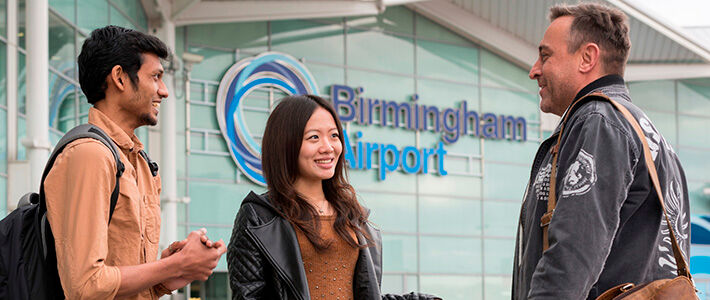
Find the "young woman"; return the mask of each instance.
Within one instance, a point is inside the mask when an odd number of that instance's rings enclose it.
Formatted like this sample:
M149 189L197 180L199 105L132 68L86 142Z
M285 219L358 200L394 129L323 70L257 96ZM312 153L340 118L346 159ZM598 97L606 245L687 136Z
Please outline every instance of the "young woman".
M428 295L413 293L402 296L380 294L382 264L380 232L368 223L368 211L359 204L352 186L346 181L343 157L344 148L341 124L334 110L328 102L315 95L283 97L268 119L262 142L262 169L269 191L261 196L251 192L243 201L237 215L228 249L227 258L233 299L420 299L439 299Z

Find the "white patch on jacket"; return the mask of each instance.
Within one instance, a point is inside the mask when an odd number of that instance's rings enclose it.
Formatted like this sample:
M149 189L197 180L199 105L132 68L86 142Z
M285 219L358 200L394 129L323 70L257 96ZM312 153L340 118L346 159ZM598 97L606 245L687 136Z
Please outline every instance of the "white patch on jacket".
M563 182L563 186L562 197L583 195L589 191L596 182L597 178L594 157L582 149L580 150L575 161L571 164L566 173Z
M674 230L678 244L684 257L687 257L687 253L684 253L685 245L688 241L688 235L687 231L689 226L689 222L685 222L687 216L683 208L683 199L681 191L680 185L674 180L667 183L667 192L664 200L666 211ZM661 222L661 233L663 237L658 247L661 254L658 261L659 265L674 275L677 271L677 265L673 254L669 226L664 216Z

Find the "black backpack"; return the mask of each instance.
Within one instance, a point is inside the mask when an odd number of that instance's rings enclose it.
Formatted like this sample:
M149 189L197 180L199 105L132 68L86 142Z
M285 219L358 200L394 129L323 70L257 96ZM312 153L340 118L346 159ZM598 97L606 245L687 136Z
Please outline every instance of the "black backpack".
M56 256L52 232L46 216L46 205L44 191L44 180L51 169L57 156L62 152L66 145L77 139L86 138L92 138L101 142L111 150L117 165L116 182L110 198L109 224L117 202L119 191L119 180L125 169L115 144L100 128L90 124L84 124L76 127L65 134L60 140L49 158L44 170L40 187L40 193L28 193L21 198L16 209L6 217L0 221L0 299L64 299L64 295L58 274ZM157 175L157 164L150 159L144 151L139 152L149 165L153 176Z

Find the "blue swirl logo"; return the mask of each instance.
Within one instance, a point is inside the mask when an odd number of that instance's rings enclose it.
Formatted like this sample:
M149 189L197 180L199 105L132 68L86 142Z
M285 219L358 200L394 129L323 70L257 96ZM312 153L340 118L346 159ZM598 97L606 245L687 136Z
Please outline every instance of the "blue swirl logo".
M253 90L263 87L274 87L289 95L304 94L316 94L318 90L314 79L305 66L289 55L275 52L267 52L259 55L241 60L230 67L220 82L217 97L216 111L220 129L228 145L232 158L239 168L249 179L258 184L265 186L266 182L263 176L261 160L261 145L255 141L246 124L242 107L244 100Z

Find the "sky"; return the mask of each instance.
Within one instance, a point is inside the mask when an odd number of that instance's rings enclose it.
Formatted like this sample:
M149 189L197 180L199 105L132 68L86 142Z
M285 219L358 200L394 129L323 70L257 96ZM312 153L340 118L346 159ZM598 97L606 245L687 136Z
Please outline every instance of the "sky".
M697 26L710 26L710 0L627 0L625 1L639 7L647 7L653 14L671 22L680 27Z

